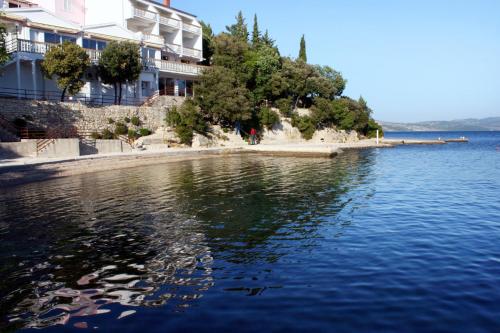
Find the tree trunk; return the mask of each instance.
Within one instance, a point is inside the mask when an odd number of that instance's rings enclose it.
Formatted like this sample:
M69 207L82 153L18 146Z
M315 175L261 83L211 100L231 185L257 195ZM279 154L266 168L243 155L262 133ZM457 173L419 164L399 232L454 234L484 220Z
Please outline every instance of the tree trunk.
M122 87L123 85L120 81L119 86L119 94L118 105L121 105L122 97Z
M64 88L61 95L61 102L64 102L66 92L67 88Z
M117 84L115 83L113 83L114 89L114 103L116 106L117 102L117 95L118 97Z

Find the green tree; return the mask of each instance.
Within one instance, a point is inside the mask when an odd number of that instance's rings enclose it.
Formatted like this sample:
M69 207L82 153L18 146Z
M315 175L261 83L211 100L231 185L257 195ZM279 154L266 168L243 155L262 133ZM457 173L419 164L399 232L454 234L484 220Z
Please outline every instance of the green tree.
M10 58L9 54L7 53L6 44L6 29L4 25L0 24L0 66L7 62ZM1 12L0 14L1 16Z
M275 41L271 38L267 29L266 30L263 36L262 37L262 43L270 47L275 47Z
M252 45L254 48L259 46L261 43L261 34L259 30L257 14L255 14L254 17L254 22L252 36Z
M243 64L248 63L248 59L251 55L249 46L247 42L226 33L222 33L214 38L215 51L213 57L213 65L224 67L231 70L236 74L239 81L244 84L249 80L252 75Z
M342 95L345 89L347 82L342 76L341 73L336 71L332 68L328 66L321 66L317 65L316 68L320 75L325 78L331 82L334 88L334 96L332 96L332 98L339 97Z
M53 47L46 53L44 61L42 63L42 70L46 78L51 79L55 76L56 78L58 87L62 90L61 101L64 101L66 93L73 96L79 92L84 85L83 77L85 72L90 65L89 57L83 48L71 42L64 42L63 44Z
M117 42L113 41L103 50L99 64L99 74L104 83L113 85L115 93L115 104L121 104L122 94L122 86L127 82L132 82L137 81L142 70L142 63L140 55L140 49L139 45L129 42Z
M195 100L207 117L211 119L213 123L225 126L232 126L234 122L247 120L251 118L251 105L249 99L249 91L238 79L235 73L229 69L219 66L214 66L205 70L199 79L195 86L196 95Z
M200 21L200 22L202 26L203 33L202 42L204 60L200 63L207 66L211 65L212 57L214 53L214 40L213 42L214 36L213 31L211 26L202 21Z
M232 25L228 26L226 26L227 31L233 36L243 41L247 42L248 40L249 35L247 26L245 20L241 11L240 10L238 14L236 17L236 23Z
M300 47L298 59L299 59L307 63L307 57L306 44L305 37L303 34L300 43Z
M172 109L168 111L166 121L168 125L173 127L177 135L183 144L191 145L194 133L195 132L202 134L206 132L206 123L203 118L200 108L196 104L191 98L187 98L180 108L173 107Z

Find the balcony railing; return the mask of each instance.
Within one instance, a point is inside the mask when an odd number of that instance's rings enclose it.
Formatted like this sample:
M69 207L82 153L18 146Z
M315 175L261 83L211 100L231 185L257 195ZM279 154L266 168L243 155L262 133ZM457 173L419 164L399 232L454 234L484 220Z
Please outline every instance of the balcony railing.
M143 59L143 64L146 68L159 69L157 70L174 73L197 76L201 74L202 70L207 67L198 65L169 61L157 59L149 58L147 59Z
M143 64L146 69L151 69L174 73L197 76L206 67L197 65L163 60L150 58L143 59ZM44 54L53 47L54 47L60 44L53 44L19 39L16 41L12 39L13 45L18 45L8 49L12 52L22 52L29 53ZM90 60L94 63L98 63L102 54L102 50L86 49L84 50L89 56ZM197 58L201 58L201 51L188 48L182 48L185 55ZM169 44L176 49L176 52L180 53L181 46L173 44Z
M201 34L201 28L197 26L191 24L185 23L183 23L183 30L196 34Z
M164 37L158 35L148 34L144 34L143 33L142 38L144 41L154 43L163 45L165 44L165 40Z
M133 10L133 16L134 16L150 20L156 21L157 17L157 14L153 12L134 7Z
M95 64L97 64L98 63L100 58L101 58L102 52L101 50L89 49L85 49L85 51L88 55L91 62Z
M160 16L160 24L163 24L172 27L176 28L180 28L181 24L181 21L174 19L166 17Z
M168 52L173 53L180 54L182 50L182 49L181 45L174 44L168 43L165 44L165 45Z
M183 51L182 53L184 56L191 57L199 59L202 57L202 51L200 50L193 49L191 48L183 47Z

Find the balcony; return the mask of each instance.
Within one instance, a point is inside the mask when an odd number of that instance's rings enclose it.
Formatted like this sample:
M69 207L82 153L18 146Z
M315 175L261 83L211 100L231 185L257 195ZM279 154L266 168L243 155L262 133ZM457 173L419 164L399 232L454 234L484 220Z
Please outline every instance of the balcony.
M161 71L172 73L187 75L194 76L199 76L204 68L207 68L204 66L202 66L177 62L148 58L150 59L143 59L143 63L144 67L148 68L157 69Z
M194 34L200 35L202 31L200 27L191 24L185 23L183 23L183 30L189 32L193 33Z
M90 60L93 64L98 64L100 57L101 59L102 51L93 49L84 49L87 54L88 55Z
M203 51L190 48L184 47L181 49L183 50L182 52L183 56L192 57L192 58L201 59L202 57L202 52Z
M181 21L174 19L166 17L160 16L160 24L161 24L178 29L179 29L181 25Z
M163 45L165 44L165 40L162 36L150 34L142 34L142 39L143 41L158 44Z
M54 44L41 42L37 42L28 40L16 39L18 40L12 40L14 47L12 50L14 52L22 52L26 53L45 54L52 48L60 44Z
M176 44L166 43L165 45L168 52L172 53L181 54L182 48L181 46Z
M132 11L134 12L132 13L134 17L138 17L144 19L155 21L157 20L157 14L153 12L134 7Z

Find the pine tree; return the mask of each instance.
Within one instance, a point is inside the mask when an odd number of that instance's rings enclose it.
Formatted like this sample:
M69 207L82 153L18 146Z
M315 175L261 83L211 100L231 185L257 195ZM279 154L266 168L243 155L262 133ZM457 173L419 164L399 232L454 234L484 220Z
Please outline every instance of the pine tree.
M271 38L267 29L266 30L262 38L262 43L267 46L271 47L275 47L274 46L275 41Z
M258 19L256 13L254 16L254 23L252 37L252 44L255 48L256 47L261 43L260 30L259 32Z
M303 34L300 43L300 48L299 55L298 59L299 59L307 63L307 59L306 44L305 37Z
M248 37L249 35L247 26L245 20L241 11L240 10L238 14L236 17L236 22L235 24L230 26L226 26L227 31L233 36L238 38L246 42L248 41Z

